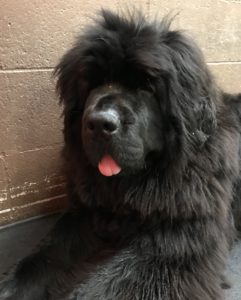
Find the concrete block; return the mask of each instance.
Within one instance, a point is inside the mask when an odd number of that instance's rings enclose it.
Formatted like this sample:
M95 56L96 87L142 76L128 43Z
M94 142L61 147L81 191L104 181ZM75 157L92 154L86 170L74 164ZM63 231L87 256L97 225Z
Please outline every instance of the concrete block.
M0 73L0 119L1 117L0 127L1 137L0 152L19 151L23 151L62 143L62 121L61 114L62 108L59 107L57 98L55 94L55 89L53 81L51 77L51 72L36 71L38 72L22 72Z
M8 199L9 201L8 189L8 185L6 173L5 167L5 163L2 157L0 155L0 218L1 216L1 211L3 211L8 208L9 204Z
M215 77L220 87L225 91L231 93L241 93L241 63L225 64L226 63L222 64L220 63L218 64L210 64L210 66L211 70Z
M171 12L173 15L178 14L174 20L173 27L187 31L190 35L194 37L203 50L207 60L210 62L237 61L241 61L241 53L240 49L241 41L241 1L215 0L205 0L207 1L197 0L193 1L187 0L178 1L174 0L165 0L161 1L157 0L150 0L150 14L157 17L165 15Z
M2 154L0 154L0 224L2 224L10 221L11 219L12 214L11 211L11 201L9 191L8 183L8 179L6 169L6 165Z
M11 221L11 218L15 220L36 215L37 214L44 214L64 207L64 203L66 203L65 186L64 178L61 171L62 165L59 148L48 148L30 151L13 153L5 157L5 167L8 178L8 189L6 189L6 198L5 207L1 208L0 213L0 222L5 223Z
M2 39L0 49L1 64L0 68L5 69L38 68L42 67L47 68L55 66L59 58L72 43L75 36L79 34L84 25L89 22L94 16L96 11L103 7L108 7L116 10L118 4L117 0L107 0L98 2L90 0L81 1L77 0L66 1L62 0L49 1L45 0L41 1L35 0L31 1L25 0L18 1L14 0L1 1L0 20L0 24Z
M200 0L194 1L187 0L181 1L168 0L161 1L157 0L147 1L142 0L137 2L124 0L104 1L100 1L96 6L96 2L91 0L83 1L74 0L68 1L61 0L53 1L29 1L25 0L21 1L8 0L1 3L1 25L3 36L3 41L0 48L1 64L2 69L51 67L55 66L59 58L72 43L75 36L79 34L84 25L90 22L97 10L103 7L115 10L136 7L141 9L148 14L149 9L152 16L161 16L170 12L179 13L175 21L175 26L188 31L197 39L204 51L209 61L224 61L231 60L235 61L240 60L241 56L239 46L241 42L241 1L233 1L212 0L204 1Z
M56 195L55 191L56 191L55 187L59 185L59 190L60 188L62 193L64 189L63 182L64 180L61 174L62 162L60 155L60 148L49 147L48 148L22 152L8 155L5 159L9 177L10 179L10 195L13 203L18 204L23 203L22 199L25 198L27 203L28 199L28 194L31 194L31 198L32 200L35 194L39 197L39 190L46 190L46 195L42 194L42 198L50 197Z
M151 0L140 0L136 1L132 0L117 0L117 11L119 11L123 13L125 13L129 11L131 12L135 10L141 11L144 15L148 17L149 16L150 4ZM107 4L106 8L109 8ZM104 3L105 3L105 1L101 1Z

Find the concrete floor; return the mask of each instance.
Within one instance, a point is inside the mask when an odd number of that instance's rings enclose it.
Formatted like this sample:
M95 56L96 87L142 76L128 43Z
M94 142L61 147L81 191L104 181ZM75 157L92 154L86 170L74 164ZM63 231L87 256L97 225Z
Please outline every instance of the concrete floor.
M21 223L14 226L0 228L0 280L4 277L4 273L14 264L20 259L25 256L31 253L32 250L36 245L46 234L51 228L59 216L55 215L31 220L27 222ZM241 300L241 241L238 241L235 245L232 251L227 269L227 274L230 281L232 285L232 288L226 291L226 300Z

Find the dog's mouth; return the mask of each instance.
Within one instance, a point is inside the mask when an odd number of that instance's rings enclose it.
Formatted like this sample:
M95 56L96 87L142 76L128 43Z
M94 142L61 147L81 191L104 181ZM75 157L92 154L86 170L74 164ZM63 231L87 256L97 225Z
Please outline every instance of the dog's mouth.
M109 155L104 155L98 164L98 168L100 173L104 176L110 177L118 174L121 172L121 168L115 160Z

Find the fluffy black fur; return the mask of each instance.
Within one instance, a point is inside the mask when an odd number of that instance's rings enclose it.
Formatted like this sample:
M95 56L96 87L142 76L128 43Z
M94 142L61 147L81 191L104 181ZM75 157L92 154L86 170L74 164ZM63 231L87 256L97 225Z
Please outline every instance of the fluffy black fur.
M240 95L234 96L223 93L217 86L206 65L200 51L193 41L178 31L171 31L167 20L149 23L140 15L124 17L103 10L102 17L82 35L62 59L56 70L58 81L57 85L61 101L64 105L64 135L65 139L64 154L70 203L70 208L59 220L50 237L40 250L20 263L12 279L3 286L0 299L10 300L45 300L49 299L98 300L224 300L223 281L225 264L234 233L231 209L232 201L240 189ZM99 173L98 164L105 155L111 156L122 169L118 175L106 177Z

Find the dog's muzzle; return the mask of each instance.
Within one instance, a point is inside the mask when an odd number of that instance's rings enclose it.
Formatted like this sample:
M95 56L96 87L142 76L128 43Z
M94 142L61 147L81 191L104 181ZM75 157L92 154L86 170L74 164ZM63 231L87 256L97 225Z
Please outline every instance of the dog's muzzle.
M120 118L118 112L115 110L110 108L110 109L98 111L93 111L89 113L85 116L84 126L85 128L84 129L88 135L92 138L96 137L105 139L117 134L120 127Z

